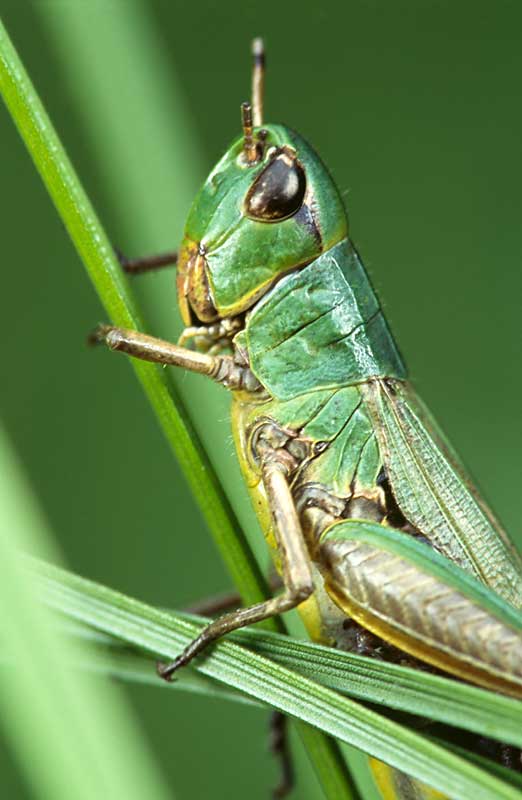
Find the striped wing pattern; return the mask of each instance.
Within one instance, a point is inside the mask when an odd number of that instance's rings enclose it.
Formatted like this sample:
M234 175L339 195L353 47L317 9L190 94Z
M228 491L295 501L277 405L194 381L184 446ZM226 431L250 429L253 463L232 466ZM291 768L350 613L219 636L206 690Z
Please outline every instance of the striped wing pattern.
M407 520L419 530L442 554L494 590L510 603L518 607L522 606L522 562L499 525L479 498L430 416L409 386L396 381L372 381L361 387L372 417L391 487L397 503Z
M522 696L522 638L518 632L477 605L462 593L398 555L374 547L363 542L332 536L321 545L321 556L325 569L327 590L344 610L375 633L400 646L407 642L407 651L445 669L450 661L454 667L451 671L467 676L472 671L483 685L504 689L517 696ZM341 523L329 530L339 529L354 523Z

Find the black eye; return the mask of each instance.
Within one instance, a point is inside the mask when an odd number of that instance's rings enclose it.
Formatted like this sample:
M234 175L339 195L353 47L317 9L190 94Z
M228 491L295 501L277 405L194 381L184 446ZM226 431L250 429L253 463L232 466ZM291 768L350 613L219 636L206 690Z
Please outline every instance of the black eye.
M258 177L248 192L244 202L247 216L255 220L267 222L277 222L290 217L296 213L302 205L306 189L306 179L304 170L298 162L286 152L282 151L274 157Z

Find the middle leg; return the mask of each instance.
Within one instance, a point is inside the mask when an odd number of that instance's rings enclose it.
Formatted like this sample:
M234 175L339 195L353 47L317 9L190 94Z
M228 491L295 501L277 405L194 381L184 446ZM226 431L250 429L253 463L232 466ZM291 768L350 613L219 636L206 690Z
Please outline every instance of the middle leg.
M226 634L239 628L285 612L294 608L308 598L313 591L313 581L309 556L291 493L284 463L278 460L274 452L269 450L264 456L261 469L263 482L269 500L277 543L281 553L282 559L284 591L278 596L246 608L227 614L209 624L185 649L171 664L158 666L159 675L167 680L171 679L175 671L188 663L211 643Z

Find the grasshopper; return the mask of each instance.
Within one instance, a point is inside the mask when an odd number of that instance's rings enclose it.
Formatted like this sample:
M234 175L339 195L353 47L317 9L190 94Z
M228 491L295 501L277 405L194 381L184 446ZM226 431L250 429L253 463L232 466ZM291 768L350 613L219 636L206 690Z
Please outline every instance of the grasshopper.
M104 325L97 329L96 340L134 357L187 369L210 377L231 391L233 428L238 459L256 511L284 585L281 593L256 605L229 613L211 622L172 664L160 666L166 680L223 634L297 607L313 640L344 649L372 650L362 632L370 632L381 645L478 685L522 697L522 632L516 608L522 607L522 561L488 508L477 494L445 438L407 380L406 369L358 253L349 237L346 213L337 188L317 154L302 137L284 125L263 123L264 52L260 40L255 40L252 103L242 103L242 133L211 172L191 207L179 253L123 262L128 271L135 272L176 261L178 302L186 329L177 345L134 331ZM374 773L384 797L413 798L434 796L429 789L374 762ZM192 339L195 349L183 346Z

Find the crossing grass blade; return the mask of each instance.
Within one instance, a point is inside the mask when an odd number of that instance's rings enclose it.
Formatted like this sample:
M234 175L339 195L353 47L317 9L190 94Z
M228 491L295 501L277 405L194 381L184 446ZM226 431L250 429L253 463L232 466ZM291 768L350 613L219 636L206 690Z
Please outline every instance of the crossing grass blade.
M230 640L247 648L329 688L354 698L390 709L408 713L468 731L522 748L522 702L511 698L448 678L303 641L299 641L284 635L252 629L245 629L229 635ZM169 687L166 682L158 682L150 667L139 653L130 654L127 645L112 637L98 633L91 628L68 622L66 630L72 635L87 639L98 645L98 652L93 655L92 669L105 667L126 680L144 681L158 687ZM180 688L211 693L216 690L215 684L184 685L195 677L189 670L180 672ZM204 618L178 612L174 616L202 627L209 621ZM245 696L235 693L229 699L245 702ZM116 665L109 657L118 659Z
M483 800L516 800L519 796L518 789L412 731L342 695L233 642L221 640L209 655L198 662L197 669L204 675L301 720L338 739L405 771L457 800L478 796ZM41 562L33 562L31 569L40 588L42 599L55 610L124 642L155 658L171 660L196 635L201 627L188 619L163 612L102 586Z
M20 550L56 554L44 521L24 480L6 437L0 427L0 565L0 604L2 608L2 650L11 659L0 672L0 729L19 766L19 770L34 797L50 800L90 800L94 797L123 797L136 800L145 797L155 800L166 800L174 794L165 784L141 735L138 726L119 689L107 681L74 672L68 666L73 659L82 660L90 657L87 645L67 638L58 631L50 613L39 600L34 582L23 567Z

